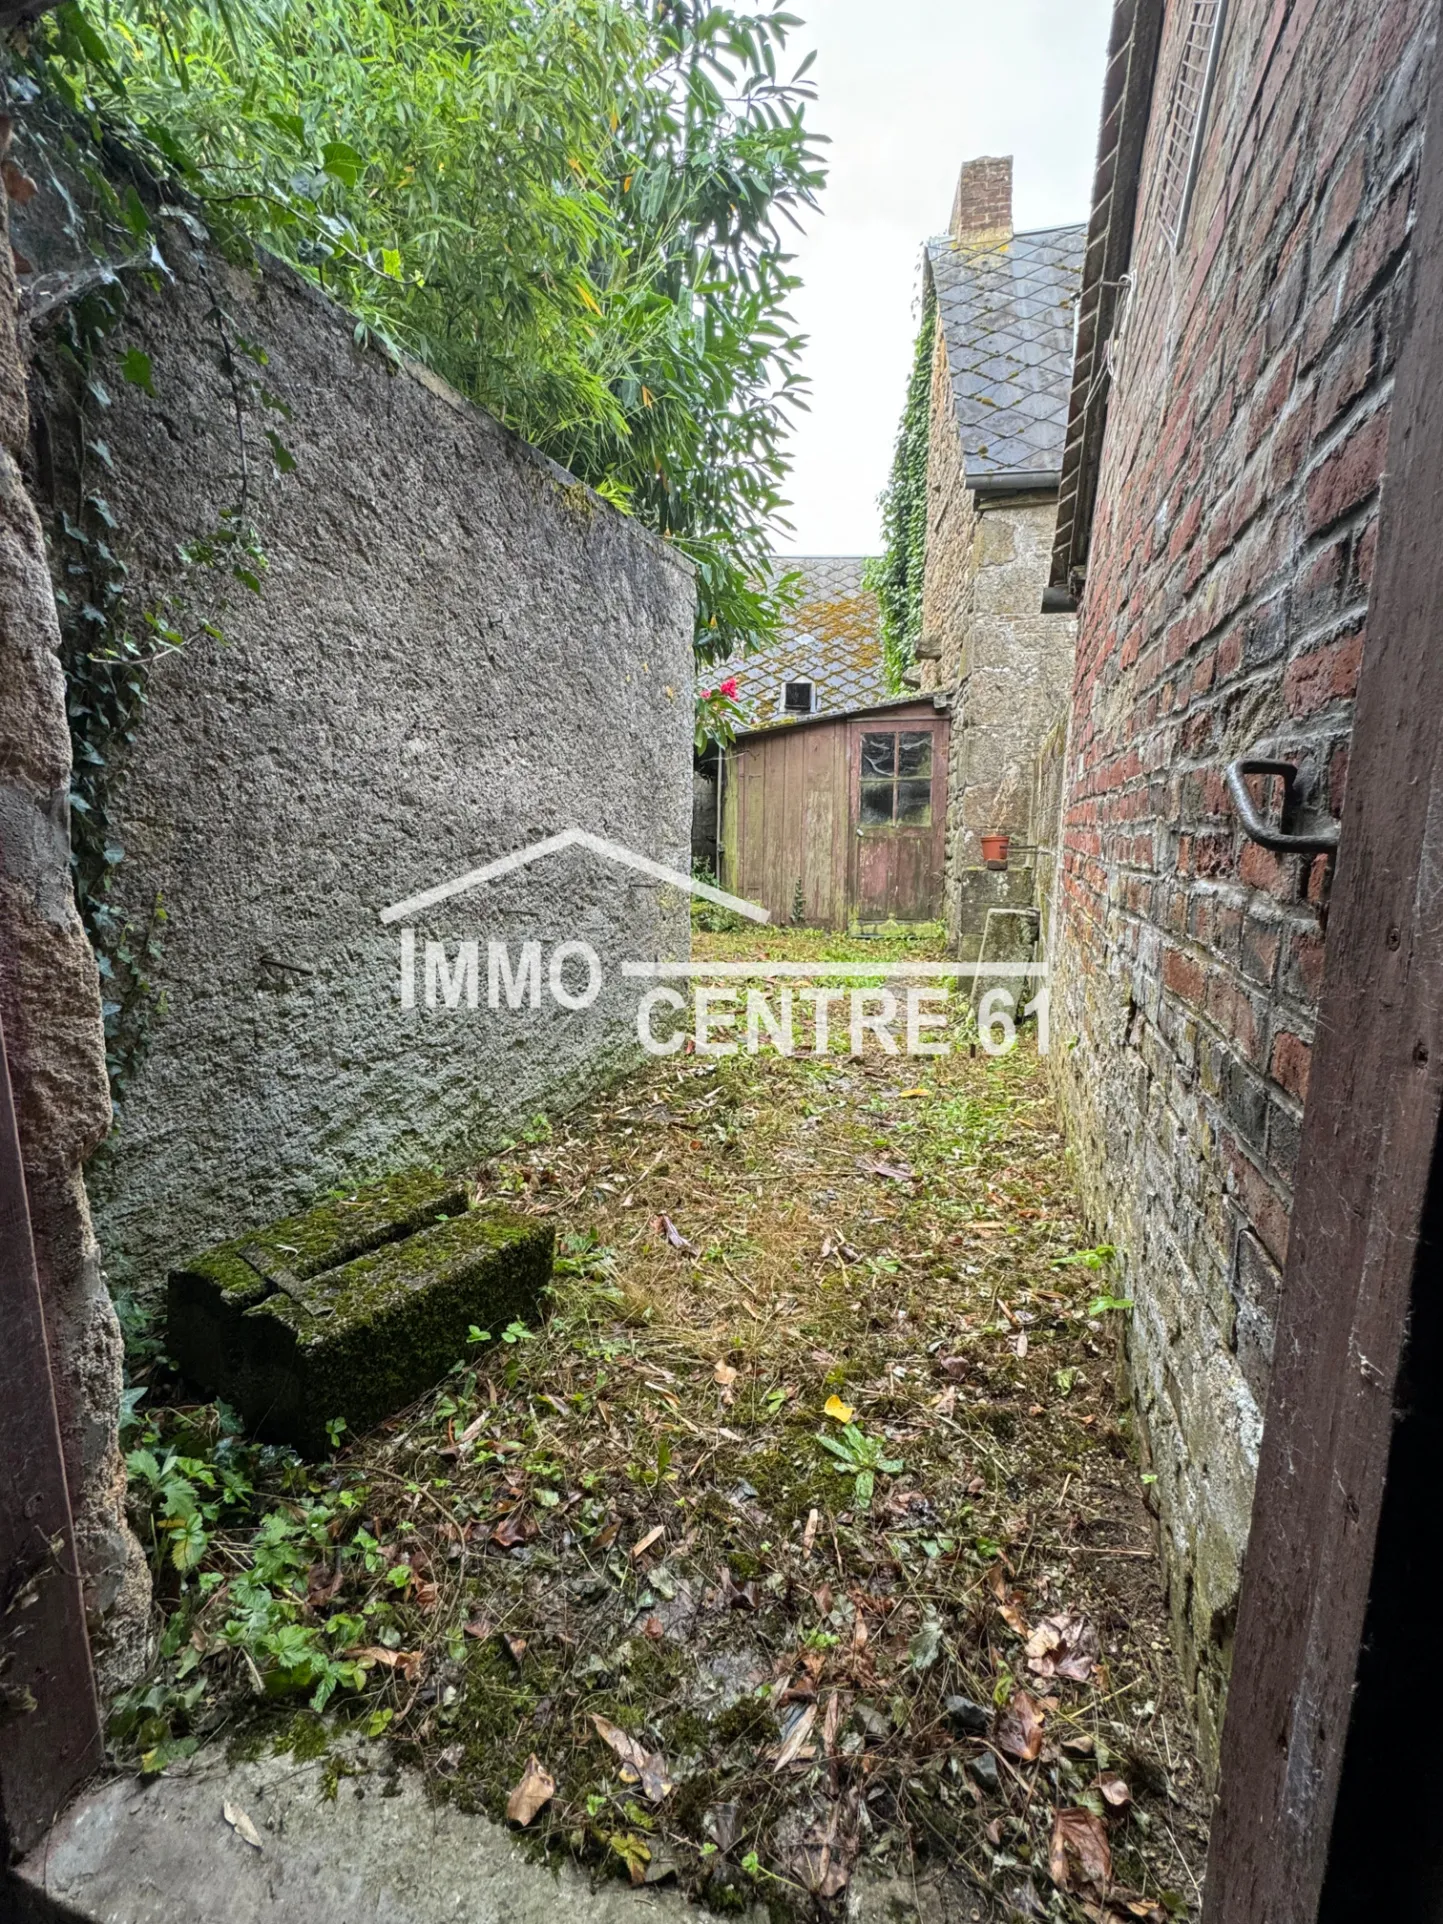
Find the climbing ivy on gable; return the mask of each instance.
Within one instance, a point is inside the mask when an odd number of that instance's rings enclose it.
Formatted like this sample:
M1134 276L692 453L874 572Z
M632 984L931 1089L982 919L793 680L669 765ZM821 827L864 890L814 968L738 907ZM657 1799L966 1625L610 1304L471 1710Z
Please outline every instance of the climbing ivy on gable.
M931 420L931 379L936 317L935 297L929 275L925 284L921 318L889 482L882 495L884 554L867 563L863 581L877 594L881 610L884 670L892 693L902 692L902 676L912 667L921 632L927 529L927 480Z

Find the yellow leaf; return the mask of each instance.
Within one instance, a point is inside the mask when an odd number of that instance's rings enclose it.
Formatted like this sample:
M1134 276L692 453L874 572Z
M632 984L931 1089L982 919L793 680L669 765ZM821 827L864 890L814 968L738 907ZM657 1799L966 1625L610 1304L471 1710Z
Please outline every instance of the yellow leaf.
M844 1425L852 1421L855 1413L852 1407L835 1394L831 1394L824 1406L824 1413Z
M931 1092L924 1087L918 1086L906 1089L900 1092L900 1099L926 1098Z
M654 398L650 390L643 384L641 390L641 394L644 406L649 409L654 405Z
M584 305L593 313L600 315L602 311L598 303L588 288L579 282L577 290Z

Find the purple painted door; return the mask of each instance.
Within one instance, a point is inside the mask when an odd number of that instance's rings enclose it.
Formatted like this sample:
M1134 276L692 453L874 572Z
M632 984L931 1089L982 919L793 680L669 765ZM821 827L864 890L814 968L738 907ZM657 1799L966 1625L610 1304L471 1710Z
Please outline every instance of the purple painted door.
M863 924L933 921L940 918L945 821L947 724L945 716L877 717L851 724L849 747L852 921Z

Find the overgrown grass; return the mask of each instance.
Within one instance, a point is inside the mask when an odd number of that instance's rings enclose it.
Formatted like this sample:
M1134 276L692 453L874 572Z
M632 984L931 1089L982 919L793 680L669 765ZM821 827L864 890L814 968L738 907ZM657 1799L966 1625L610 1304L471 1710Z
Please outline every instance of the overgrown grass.
M1027 1047L993 1060L966 1046L938 1060L680 1057L653 1066L541 1140L509 1150L477 1172L478 1189L557 1222L560 1254L544 1328L476 1348L435 1396L319 1467L242 1444L209 1411L154 1414L134 1487L166 1584L165 1656L155 1681L121 1713L120 1736L156 1763L209 1728L264 1721L266 1699L325 1708L327 1730L356 1729L426 1771L437 1794L499 1818L533 1754L557 1787L528 1830L540 1843L641 1881L671 1875L716 1907L836 1908L863 1861L952 1865L980 1916L1035 1901L1060 1915L1097 1891L1054 1888L1046 1868L1056 1812L1083 1811L1110 1843L1114 1880L1148 1916L1182 1908L1199 1839L1181 1699L1165 1651L1160 1590L1132 1442L1113 1390L1116 1311L1105 1308L1108 1252L1093 1249L1072 1202L1040 1064ZM1027 1636L1071 1617L1092 1639L1079 1679L1040 1671ZM1040 1705L1040 1751L1025 1759L1007 1737L1028 1705ZM636 1743L672 1788L625 1764L596 1718ZM195 1486L200 1524L167 1491L178 1476ZM316 1738L285 1712L286 1741ZM1103 1794L1120 1777L1130 1802Z

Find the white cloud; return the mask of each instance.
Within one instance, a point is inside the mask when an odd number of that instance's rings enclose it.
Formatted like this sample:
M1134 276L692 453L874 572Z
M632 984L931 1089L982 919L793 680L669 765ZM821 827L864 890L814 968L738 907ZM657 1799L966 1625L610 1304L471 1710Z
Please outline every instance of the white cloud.
M1019 230L1088 219L1111 0L890 0L801 0L806 25L792 45L817 48L815 125L831 138L829 187L796 250L805 284L793 303L796 322L811 338L805 366L812 383L811 411L798 422L790 487L795 534L777 544L794 553L868 553L879 546L877 496L887 477L915 331L920 245L945 228L960 163L979 154L1014 154L1014 219Z

